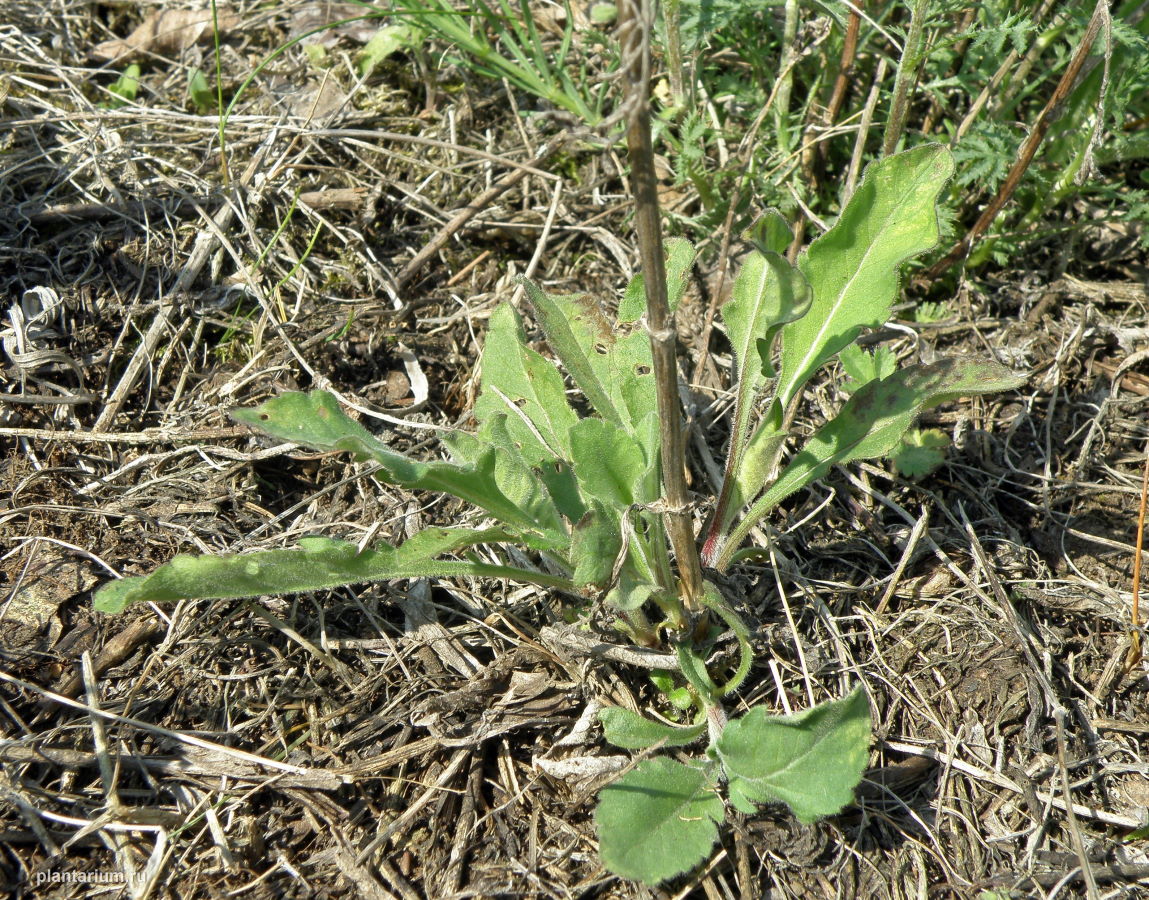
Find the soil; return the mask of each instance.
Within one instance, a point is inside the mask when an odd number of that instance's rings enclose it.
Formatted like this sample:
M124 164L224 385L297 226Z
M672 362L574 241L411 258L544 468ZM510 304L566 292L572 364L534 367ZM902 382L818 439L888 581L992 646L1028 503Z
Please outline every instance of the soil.
M89 897L95 879L137 876L133 897L661 897L1149 897L1146 841L1129 837L1149 810L1147 667L1135 644L1133 578L1149 390L1147 265L1139 231L1092 223L1083 209L1072 248L1043 245L1004 268L970 273L951 284L942 321L897 323L882 335L905 363L951 353L990 355L1029 378L1024 389L934 409L922 422L954 437L943 467L914 482L883 461L836 471L781 510L756 537L771 558L740 566L721 584L754 626L755 667L733 706L761 703L782 712L866 686L876 723L870 768L853 807L816 825L800 825L779 806L749 818L735 812L706 865L656 890L622 881L601 867L592 817L597 789L625 762L586 721L598 703L660 708L645 670L562 642L562 599L522 586L463 579L361 585L321 594L139 607L113 618L92 611L92 589L116 575L146 574L178 553L235 552L290 546L305 535L399 542L425 525L479 520L459 502L374 483L365 465L258 437L227 415L287 390L331 388L396 450L427 459L441 452L430 426L468 427L486 321L496 304L519 301L514 276L527 272L553 290L617 297L636 259L619 151L551 115L515 116L524 100L456 68L430 75L425 63L400 54L364 82L350 74L362 34L334 31L268 61L233 112L221 151L217 120L188 99L188 71L215 71L210 41L144 51L138 99L115 108L106 91L128 62L94 60L93 48L142 20L134 5L76 5L49 27L38 5L12 0L0 36L0 298L7 322L0 394L0 765L0 876L14 896ZM717 285L700 274L677 317L691 431L691 487L702 496L722 458L730 365L724 337L709 328ZM226 91L333 4L250 5L222 47ZM813 424L842 401L835 370L819 375L798 421ZM455 214L527 163L534 169L461 224ZM439 236L444 243L416 270L410 262ZM708 268L721 248L717 238L701 247ZM665 201L690 202L668 179ZM600 640L623 642L604 624Z

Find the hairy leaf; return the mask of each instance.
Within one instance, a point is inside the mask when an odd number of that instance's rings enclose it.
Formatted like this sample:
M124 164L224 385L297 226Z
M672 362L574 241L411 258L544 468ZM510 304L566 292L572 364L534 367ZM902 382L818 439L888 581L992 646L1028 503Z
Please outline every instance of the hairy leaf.
M616 325L610 321L597 301L588 295L549 295L528 280L522 280L527 295L551 347L587 399L602 418L633 433L649 415L657 410L657 405L649 341L644 331L637 329L627 335L619 336Z
M669 308L674 312L685 293L690 281L690 272L696 253L694 246L686 238L672 237L666 240L664 246L666 254L665 267ZM618 308L618 322L629 323L637 321L645 311L646 305L644 275L638 272L629 282Z
M667 758L646 759L635 769L602 790L595 815L600 841L600 853L605 866L616 874L650 884L658 883L690 869L703 860L717 839L717 825L724 817L724 805L705 771Z
M624 509L637 502L641 494L647 467L641 447L622 429L602 419L588 418L579 421L571 430L572 455L576 478L584 496L597 499L617 509Z
M607 594L607 602L617 609L623 611L631 611L639 608L661 590L658 586L645 581L636 581L624 570L620 578L620 583Z
M658 745L668 747L683 746L696 740L706 732L707 724L705 720L690 726L677 726L654 721L622 707L612 706L599 710L599 718L603 726L605 739L616 747L635 750L644 749Z
M231 414L235 420L283 440L299 443L318 450L343 450L378 463L381 468L375 474L380 480L409 488L443 492L467 501L507 523L532 531L537 529L537 520L519 508L498 486L495 476L495 451L488 447L481 448L470 466L441 462L418 462L394 452L358 423L344 414L334 396L324 391L314 391L310 393L286 393L252 409L236 409Z
M945 460L945 451L950 445L950 438L938 429L910 429L892 453L891 458L898 474L913 479L925 477L939 467Z
M755 251L746 259L734 282L731 299L722 306L720 312L735 356L737 385L734 413L722 492L717 504L714 529L724 531L744 504L753 497L742 493L743 484L739 478L754 406L768 379L774 376L771 360L774 339L779 329L805 314L811 303L811 293L805 277L783 257L773 252L763 253Z
M532 465L547 459L570 459L569 430L578 419L567 401L562 377L553 364L527 346L519 315L509 303L498 307L492 315L482 358L482 392L475 406L475 417L480 423L499 413L507 415L507 432L521 445L524 458Z
M739 649L739 662L735 672L727 682L720 686L721 695L730 694L740 686L749 672L753 656L749 630L742 618L729 606L718 587L711 582L705 581L702 604L717 614L734 633Z
M854 340L862 327L877 327L886 320L897 289L899 267L906 260L933 247L940 237L935 200L955 168L951 153L939 144L918 147L873 163L833 227L810 245L797 262L814 292L810 313L783 328L781 373L776 395L785 408L819 366Z
M436 556L474 544L509 541L515 538L502 529L427 529L398 548L384 544L376 549L360 551L354 543L318 537L300 539L299 548L213 556L179 555L147 576L131 577L104 585L96 593L93 606L102 613L117 613L134 602L168 602L187 599L227 599L320 590L355 583L405 578L462 575L499 577L547 586L574 589L569 580L552 575L474 561L436 560Z
M485 445L493 450L494 460L492 471L495 487L534 523L539 532L557 539L566 533L566 526L548 489L548 482L542 473L553 471L546 461L533 468L523 454L523 445L512 437L508 426L510 417L500 412L483 423L478 436Z
M622 537L618 512L596 501L593 506L577 524L572 534L571 555L574 571L574 581L577 588L591 587L603 591L610 583L615 564L622 549Z
M761 254L771 252L785 255L793 238L793 233L788 222L777 208L768 208L743 235L744 239L750 241Z
M850 344L839 352L839 361L850 380L843 383L840 388L846 393L852 393L871 380L886 378L894 372L897 366L896 355L888 347L878 347L872 352L864 350L856 344Z
M1019 386L1025 380L1014 375L998 363L987 360L944 358L932 364L907 367L884 379L870 382L853 394L835 417L815 433L774 482L751 507L742 521L715 555L717 568L724 569L737 546L753 526L775 506L789 495L824 476L831 466L885 456L895 447L922 410L958 396L997 392Z
M748 814L755 812L757 804L782 801L788 804L800 821L808 823L836 813L853 800L853 792L866 766L870 736L870 716L866 696L859 687L842 700L824 703L802 713L771 718L762 707L755 707L742 717L728 722L714 747L727 775L730 802L739 810Z

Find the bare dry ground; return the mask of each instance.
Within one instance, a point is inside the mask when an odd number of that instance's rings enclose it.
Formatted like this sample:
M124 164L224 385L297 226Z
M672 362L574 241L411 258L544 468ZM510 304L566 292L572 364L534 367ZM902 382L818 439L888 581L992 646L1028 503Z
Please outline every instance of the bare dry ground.
M1144 257L1133 233L1083 225L1074 244L1021 259L1008 271L963 282L944 320L887 333L904 359L967 348L1031 373L1027 388L1010 395L943 407L929 420L956 436L947 466L917 484L895 477L884 463L837 471L773 522L772 557L737 570L726 584L754 626L758 657L742 700L798 709L864 681L876 716L872 766L854 808L810 828L778 810L738 816L705 867L656 891L617 880L599 865L591 815L607 748L589 716L600 702L647 708L658 701L643 671L618 652L592 652L564 627L560 602L534 589L479 582L377 584L319 595L139 608L112 619L91 612L91 589L116 574L143 574L178 553L286 547L304 535L400 540L428 522L456 522L466 511L448 501L377 486L364 465L262 440L231 424L227 412L290 389L332 388L397 450L437 454L432 425L467 425L486 319L524 271L560 290L618 291L635 259L618 156L549 116L516 117L522 99L458 70L434 75L402 58L364 84L350 62L364 35L350 27L320 35L327 57L294 45L261 68L229 121L222 155L215 115L199 115L185 93L190 68L214 69L210 44L144 48L137 100L111 109L107 90L128 61L102 62L93 49L140 23L139 8L6 2L0 29L0 302L4 309L0 522L0 876L15 896L90 897L99 889L64 877L135 873L135 897L978 897L1149 896L1145 841L1122 842L1149 808L1146 667L1130 656L1131 581L1149 385ZM727 352L720 335L701 347L714 283L701 276L681 314L682 358L691 377L693 479L702 494L725 437ZM229 95L272 50L321 23L319 4L283 3L238 9L221 57ZM809 399L810 421L841 401L832 371ZM479 209L464 226L452 219L471 203Z

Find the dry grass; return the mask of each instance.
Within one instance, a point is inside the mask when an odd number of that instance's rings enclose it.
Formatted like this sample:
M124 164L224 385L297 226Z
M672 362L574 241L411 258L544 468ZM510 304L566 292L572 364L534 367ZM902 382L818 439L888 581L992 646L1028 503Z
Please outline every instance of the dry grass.
M213 67L209 45L147 56L137 102L102 109L122 61L102 69L90 49L136 24L142 7L9 3L1 27L0 302L39 321L8 323L0 434L5 499L1 508L0 873L17 895L88 896L84 884L34 884L54 872L134 875L133 896L404 897L971 897L993 888L1005 896L1149 896L1145 842L1121 843L1149 808L1149 714L1144 667L1128 667L1131 568L1146 425L1144 258L1102 234L1097 257L1062 278L1037 268L964 288L950 319L894 344L905 357L969 348L1034 372L1026 392L942 410L934 420L958 436L947 468L918 485L871 465L838 473L777 520L770 561L741 568L726 584L755 626L759 656L742 700L798 709L864 681L877 714L873 766L855 809L809 828L776 811L740 818L703 869L658 892L619 882L600 869L590 817L598 785L621 765L589 722L597 703L657 703L633 656L597 654L564 633L558 601L531 589L477 582L384 584L312 596L141 608L113 620L90 612L90 589L113 574L141 574L175 554L288 546L302 535L397 539L465 512L448 501L380 487L348 460L266 445L230 423L226 410L296 387L332 388L400 450L432 455L435 426L466 424L486 317L527 269L557 289L615 291L629 274L628 203L610 150L572 140L555 152L578 179L554 179L558 156L523 173L559 133L552 119L516 119L510 94L493 87L390 63L381 77L359 84L351 65L355 34L331 43L324 69L295 47L263 67L229 122L222 157L215 117L189 110L187 72ZM274 49L313 22L314 3L246 7L222 54L230 92ZM725 365L693 385L697 489L722 449ZM680 317L686 353L698 354L709 300L703 283ZM829 378L811 399L811 411L840 401ZM417 270L410 263L438 238L442 246ZM485 197L465 224L458 213Z

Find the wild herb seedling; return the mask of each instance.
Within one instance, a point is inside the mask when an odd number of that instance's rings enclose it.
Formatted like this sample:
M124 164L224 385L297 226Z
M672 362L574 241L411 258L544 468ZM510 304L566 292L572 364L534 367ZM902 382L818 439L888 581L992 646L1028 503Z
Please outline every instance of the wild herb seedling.
M554 355L587 402L587 415L570 404L560 366L529 346L523 318L507 303L493 312L484 350L476 432L444 433L450 460L416 461L395 452L344 412L328 392L289 393L232 416L264 433L323 451L342 450L378 464L377 479L410 489L442 492L465 500L495 525L427 529L398 546L384 544L361 551L352 543L316 536L291 549L212 557L179 556L147 576L126 578L98 590L95 608L113 614L133 602L242 597L320 590L351 583L418 577L471 575L532 583L576 599L602 599L616 613L618 629L640 645L669 645L678 656L680 680L668 686L695 711L691 725L671 726L616 707L601 712L606 740L623 748L683 747L706 737L706 751L692 761L650 757L602 792L596 814L604 863L622 876L655 884L691 868L711 850L728 803L748 815L763 803L784 801L803 822L834 814L847 805L867 763L869 706L861 690L793 716L772 716L761 706L728 721L722 700L740 687L751 667L750 630L714 584L704 581L700 597L684 598L664 527L658 400L652 344L642 324L642 276L629 285L614 316L587 295L553 295L524 281L532 315ZM953 170L948 150L931 144L874 163L834 226L791 265L779 252L790 238L776 221L763 228L720 313L737 363L736 401L724 484L702 546L705 564L726 570L750 529L787 497L823 476L831 466L885 456L897 447L923 409L951 398L1016 387L1020 380L990 360L950 359L892 370L892 355L866 353L853 345L861 330L884 323L895 295L900 265L938 242L936 198ZM774 477L802 389L814 373L839 354L854 383L842 410L807 440ZM695 251L685 240L667 244L666 287L672 309L684 294ZM489 562L465 551L479 545L513 545L533 553L538 567ZM734 672L712 671L706 661L724 628L734 634L740 654Z

